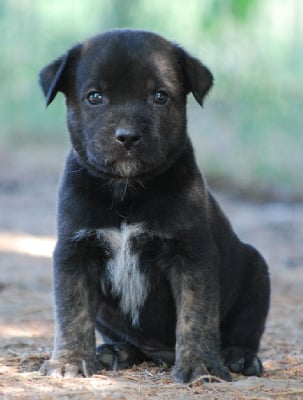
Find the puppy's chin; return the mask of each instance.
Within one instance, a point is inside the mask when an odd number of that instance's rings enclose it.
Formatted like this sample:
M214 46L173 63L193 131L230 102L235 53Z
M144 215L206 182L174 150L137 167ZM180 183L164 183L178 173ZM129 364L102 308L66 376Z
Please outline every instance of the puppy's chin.
M142 163L141 161L133 159L129 160L119 161L113 164L110 168L114 176L127 179L136 179L136 178L146 174L150 169L147 165Z
M85 163L87 168L91 174L101 177L104 176L108 178L126 180L134 180L142 178L149 174L154 168L154 166L140 160L133 158L122 160L117 160L117 161L105 159L105 160L100 162L96 162L96 159L87 158Z

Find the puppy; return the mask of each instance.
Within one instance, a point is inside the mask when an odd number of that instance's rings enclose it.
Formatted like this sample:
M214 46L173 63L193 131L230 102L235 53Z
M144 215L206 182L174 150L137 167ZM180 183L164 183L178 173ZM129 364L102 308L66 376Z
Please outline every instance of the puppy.
M56 328L54 349L51 359L41 367L42 373L53 376L73 377L79 375L89 376L100 368L121 369L145 360L174 364L174 378L177 383L189 382L207 373L231 381L230 372L261 376L263 368L257 354L269 306L270 285L267 264L256 250L238 239L225 216L209 191L197 167L191 143L186 130L186 97L191 91L200 105L213 82L212 74L206 67L178 46L153 33L131 30L114 30L97 36L75 47L40 71L40 83L49 106L59 90L66 98L68 127L72 144L61 183L58 214L58 240L54 256L54 280L56 311ZM101 333L104 343L95 353L95 328Z

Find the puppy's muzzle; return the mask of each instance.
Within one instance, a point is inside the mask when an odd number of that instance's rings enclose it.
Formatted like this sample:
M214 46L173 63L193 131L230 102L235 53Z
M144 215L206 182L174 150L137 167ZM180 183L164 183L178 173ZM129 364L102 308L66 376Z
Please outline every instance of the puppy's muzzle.
M125 149L129 150L140 142L141 138L141 137L135 129L131 128L117 128L115 132L115 137L117 142L119 142Z

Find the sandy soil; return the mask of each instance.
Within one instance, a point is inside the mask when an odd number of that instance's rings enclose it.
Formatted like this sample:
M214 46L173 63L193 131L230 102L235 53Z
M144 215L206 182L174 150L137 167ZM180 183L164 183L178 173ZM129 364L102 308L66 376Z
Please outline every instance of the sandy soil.
M0 399L117 399L225 399L303 399L303 206L299 204L289 204L276 201L269 203L247 203L226 194L217 196L240 236L260 249L270 264L272 280L272 302L270 314L260 353L265 367L264 378L247 378L234 375L234 383L205 383L198 381L190 385L177 385L173 383L171 370L159 368L147 363L123 372L102 372L90 378L56 380L41 376L37 371L43 360L49 356L52 346L53 331L52 276L51 255L55 240L55 204L59 173L63 160L63 152L55 149L48 149L47 156L38 149L14 155L0 153L0 369Z

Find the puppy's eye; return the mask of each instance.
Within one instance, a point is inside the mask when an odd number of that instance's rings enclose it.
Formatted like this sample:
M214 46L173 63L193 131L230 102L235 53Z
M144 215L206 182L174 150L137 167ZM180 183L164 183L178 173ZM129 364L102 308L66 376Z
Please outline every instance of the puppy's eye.
M92 91L88 93L87 98L88 103L92 105L98 105L103 103L104 99L103 95L100 92L96 91Z
M159 90L154 93L154 102L161 105L165 104L168 100L169 98L168 94L164 91L163 90Z

